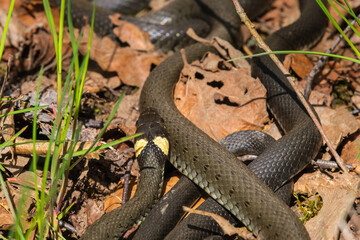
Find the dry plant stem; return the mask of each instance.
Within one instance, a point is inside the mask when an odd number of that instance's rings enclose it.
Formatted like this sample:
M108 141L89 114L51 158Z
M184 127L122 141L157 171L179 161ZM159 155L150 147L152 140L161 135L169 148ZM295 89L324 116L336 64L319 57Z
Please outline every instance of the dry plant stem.
M3 93L8 79L11 66L12 66L13 58L13 56L11 55L9 55L9 59L8 60L6 72L4 78L4 79L0 92L0 100L3 96Z
M133 165L133 161L134 160L130 159L127 165L127 168L124 177L124 188L122 196L122 204L125 204L127 202L127 198L129 189L129 185L131 169Z
M339 168L338 164L334 161L332 161L319 159L317 160L312 160L311 164L317 166L322 169L337 169ZM345 164L345 165L350 171L354 170L353 166L350 164Z
M19 145L16 145L16 150L17 154L23 154L21 155L32 154L33 152L33 143L30 143L31 139L27 139L19 137L17 137L15 142ZM47 142L40 142L35 144L36 152L37 154L41 156L45 156L47 152L49 147L49 143ZM80 142L76 144L74 151L78 151L90 148L92 144L92 142ZM99 144L95 146L100 146L100 144ZM60 153L63 154L62 150ZM64 143L67 144L69 143ZM52 151L53 153L53 148Z
M295 78L290 76L290 74L283 65L277 57L273 54L268 54L282 72L287 78L302 103L318 129L329 148L336 161L342 170L346 173L348 173L348 171L342 160L332 145L330 141L325 134L320 124L311 108L306 100L299 90L295 85ZM271 52L271 50L265 43L255 29L254 25L252 23L249 19L237 0L233 0L234 5L237 12L241 20L248 28L257 41L260 48L261 48L266 52Z
M73 233L78 234L78 233L74 226L73 226L69 223L66 222L62 220L59 220L59 226L62 227L63 227Z
M327 56L322 56L315 65L309 75L309 76L306 77L306 84L304 92L304 96L308 101L311 92L311 88L313 80L316 74L318 74L323 68L329 57ZM337 45L341 42L340 41L344 39L343 35L339 34L339 36L333 44L326 52L327 53L332 53ZM344 29L344 33L347 34L351 28L352 27L348 26ZM351 25L354 25L356 22L355 18L353 21L352 19ZM360 18L360 14L356 17Z

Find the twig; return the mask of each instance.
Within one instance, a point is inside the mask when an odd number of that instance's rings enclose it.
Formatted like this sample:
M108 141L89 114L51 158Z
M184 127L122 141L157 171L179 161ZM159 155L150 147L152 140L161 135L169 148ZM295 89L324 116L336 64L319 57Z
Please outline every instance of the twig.
M299 90L295 85L295 78L290 76L290 74L283 65L277 57L273 54L269 54L270 57L286 77L296 93L298 97L302 103L318 129L329 148L336 161L342 170L346 173L348 173L348 171L342 160L332 145L330 141L324 132L320 124L311 108ZM269 53L271 50L265 43L257 32L254 25L249 19L246 14L243 8L242 8L237 0L233 0L234 5L237 12L241 20L248 28L257 41L260 48L264 50Z
M130 159L127 165L127 167L124 177L123 182L124 180L124 185L122 197L122 204L126 203L127 199L127 197L129 189L129 185L130 175L132 174L130 174L133 163L133 161L134 160Z
M337 163L333 161L318 159L319 160L314 160L312 161L312 165L315 165L322 169L338 169L339 167ZM347 164L345 165L350 171L354 170L354 168L351 164Z
M327 56L322 56L315 65L310 73L306 78L306 84L304 92L304 96L308 101L311 92L311 88L313 80L316 74L318 74L324 66L326 62L329 57ZM327 53L332 53L337 45L341 42L340 41L344 39L343 35L340 34L333 44L326 52ZM344 35L345 33L346 35L351 28L349 24L344 30ZM355 18L353 21L352 19L351 25L354 25L356 22ZM360 18L360 14L356 17Z
M78 234L78 233L74 226L69 223L66 222L62 220L59 220L59 226L62 227L63 227L69 231L73 233Z
M349 112L353 115L356 115L360 113L360 109L356 109Z
M0 92L0 100L3 96L3 93L8 79L10 70L12 65L13 57L14 56L10 55L9 56L6 72L4 78L4 79Z

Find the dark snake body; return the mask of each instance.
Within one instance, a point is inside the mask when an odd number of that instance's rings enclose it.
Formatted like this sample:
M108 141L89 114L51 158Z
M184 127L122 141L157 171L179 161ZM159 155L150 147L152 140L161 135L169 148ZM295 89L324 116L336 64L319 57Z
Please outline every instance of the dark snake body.
M174 54L152 72L144 86L140 103L141 109L154 108L163 118L170 136L172 155L170 160L174 166L202 188L212 197L226 208L256 234L261 235L268 239L307 239L308 235L296 216L270 191L260 182L256 181L253 174L248 171L243 165L238 164L232 155L227 152L182 116L174 106L172 98L172 90L183 65L180 54ZM266 149L259 157L257 164L249 166L274 190L283 184L289 178L305 167L318 151L321 144L321 136L306 112L301 105L286 79L268 56L253 59L252 68L252 76L260 78L267 90L267 102L269 108L287 134L270 148ZM311 44L324 31L328 20L314 1L302 1L303 14L297 22L269 37L267 42L273 50L287 50L296 49ZM185 50L189 62L201 57L210 48L196 44Z
M244 165L238 162L236 158L180 114L174 105L172 91L181 71L183 64L180 53L175 53L156 68L150 75L143 88L140 101L140 111L151 109L157 112L164 121L171 145L171 153L170 162L181 172L207 192L214 199L246 225L254 234L270 239L310 239L303 225L295 215L273 192L282 185L291 177L303 169L317 153L321 144L321 137L319 133L284 76L267 56L256 58L252 61L252 75L259 78L267 90L267 103L270 110L286 133L283 137L260 155L255 163L249 166L256 175ZM296 23L277 32L268 38L267 42L272 50L288 50L297 49L311 44L321 35L327 24L327 19L314 0L302 0L303 14ZM97 228L91 227L86 233L86 239L104 240L104 236L119 236L119 222L125 217L110 213L109 222ZM186 48L186 55L189 62L201 58L206 51L215 51L211 47L195 44ZM218 0L200 1L203 5L219 4ZM255 7L248 7L256 10L256 3L264 5L263 1L252 1ZM230 8L227 13L234 12ZM258 179L257 174L265 183Z
M137 132L144 133L135 140L145 139L148 143L137 157L139 166L139 178L136 192L133 198L120 207L115 209L104 215L93 224L90 227L82 236L81 239L119 239L126 231L142 222L148 213L153 207L159 198L162 190L165 162L167 161L168 157L153 141L155 137L167 137L162 120L155 112L143 112L137 122Z
M186 206L190 207L201 194L201 190L184 175L178 182L154 207L136 232L133 240L140 240L145 238L149 240L165 239L203 239L211 235L221 236L224 234L220 226L211 217L196 214L192 214L188 216L177 225L184 213L181 206ZM257 156L261 154L264 150L276 142L271 136L259 131L248 130L246 131L241 131L231 134L219 141L222 146L237 156L249 155L249 154ZM210 197L196 209L214 213L223 217L232 223L236 224L238 223L233 216L213 199ZM286 184L281 190L280 197L277 190L276 194L286 203L289 203L292 190L292 184ZM157 221L157 224L152 224Z

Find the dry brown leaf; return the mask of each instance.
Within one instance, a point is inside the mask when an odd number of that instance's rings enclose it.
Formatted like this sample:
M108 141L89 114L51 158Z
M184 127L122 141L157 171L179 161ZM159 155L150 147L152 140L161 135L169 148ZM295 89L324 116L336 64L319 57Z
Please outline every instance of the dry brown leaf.
M32 25L43 26L48 25L47 17L43 8L43 1L39 0L25 0L20 1L15 1L17 2L21 2L21 7L15 8L15 10L18 13L19 17L27 27L34 26ZM58 29L60 18L60 12L58 8L54 7L55 8L51 8L51 10L55 24L56 27L58 31Z
M121 81L119 77L117 76L107 77L100 73L95 71L89 71L88 69L87 73L87 77L84 88L84 92L92 92L107 91L107 87L109 89L114 89L120 86L121 85ZM98 91L94 90L98 89Z
M5 41L5 47L7 47L11 46L17 48L19 48L24 41L24 35L26 28L22 21L16 16L12 16L11 20L9 23L8 29ZM7 10L1 9L0 7L0 36L4 35L3 34L3 29L6 23L7 14Z
M333 173L331 178L319 171L309 174L305 174L295 183L294 190L300 192L319 193L323 201L323 206L318 215L308 221L305 225L310 235L311 239L337 239L340 228L344 228L346 224L346 219L349 212L353 205L355 199L359 194L359 189L360 179L356 176L337 173Z
M190 213L198 214L212 217L219 225L224 232L224 234L231 236L236 234L246 239L255 239L252 235L252 233L248 231L244 228L237 228L233 226L230 222L221 216L218 215L213 213L194 209L188 208L190 207L183 206L183 210ZM261 236L258 236L258 239L262 239Z
M49 31L42 27L35 26L25 33L25 40L20 53L21 57L21 61L17 61L16 65L21 67L21 69L28 71L38 68L41 66L47 65L55 61L55 51L53 42L52 37ZM67 65L65 60L69 61L69 56L71 56L72 52L69 40L65 36L62 51L64 61L62 65Z
M117 111L116 117L115 121L112 122L117 123L121 122L120 123L124 126L121 126L122 130L123 128L127 134L127 135L131 135L135 133L136 129L135 124L139 116L138 106L139 102L140 92L142 91L138 91L134 94L129 95L125 95ZM129 128L130 131L127 131L125 128Z
M104 212L101 207L99 207L95 201L91 199L87 199L86 203L85 212L86 210L87 220L87 224L88 226L91 225L103 215L104 215Z
M333 89L332 85L327 82L326 80L322 80L321 82L317 84L311 92L310 94L309 101L312 105L325 106L329 107L330 106L333 99L333 97L331 94L332 89ZM300 82L304 82L305 84L305 80Z
M109 212L121 206L122 204L122 198L124 187L122 182L120 182L119 185L119 189L106 199L104 208L106 212ZM162 196L166 194L169 190L170 191L173 186L179 181L180 175L178 172L176 175L171 176L171 177L164 180L164 190L162 194ZM137 187L137 180L131 177L129 185L130 195L129 199L131 199L135 194Z
M273 7L268 11L261 17L260 22L266 21L266 24L260 24L263 25L267 25L264 27L269 27L269 25L272 29L270 33L271 33L283 26L284 26L288 25L293 22L299 17L300 13L298 6L298 1L294 0L277 0L273 2Z
M343 70L345 70L343 65L341 62L329 61L329 62L324 68L321 72L322 75L326 77L326 80L332 83L336 82L339 78L340 76L343 72Z
M5 230L7 229L14 224L14 219L11 212L6 199L5 198L1 198L3 199L0 199L0 228L1 230Z
M122 204L122 198L123 194L124 186L122 182L120 182L119 185L119 189L112 194L105 200L104 207L105 212L109 212L121 206ZM130 194L129 199L131 199L135 194L137 187L137 181L135 178L131 178L129 184L129 190Z
M342 139L342 138L347 136L353 133L359 129L359 124L354 116L345 108L340 108L335 110L327 107L314 107L320 119L325 132L325 133L331 142L336 148Z
M29 160L28 158L24 158L16 155L17 153L15 146L10 146L0 150L0 154L11 154L11 158L3 157L1 164L10 172L15 175L22 172L24 166L28 165ZM0 125L1 138L5 141L9 140L14 137L15 133L15 128L14 115L8 115L8 116L1 118ZM1 115L7 113L14 111L14 102L9 102L3 105L0 111Z
M151 2L150 0L149 6L151 7L152 11L156 11L164 7L172 1L164 0L152 0Z
M290 54L285 57L284 65L289 71L290 67L301 79L303 79L308 76L312 69L314 65L310 59L304 55L302 54Z
M19 216L19 219L24 230L28 229L30 225L29 221L31 214L35 212L35 203L34 178L35 176L33 172L29 171L23 171L18 177L14 178L8 178L8 189L15 209L18 209L21 202L22 211ZM4 227L3 226L13 222L12 214L10 212L8 204L4 196L4 192L0 192L0 228ZM39 177L37 176L38 182L41 182ZM16 185L16 187L12 186ZM8 217L8 219L4 218Z
M150 37L148 33L141 30L139 27L132 23L125 21L119 20L120 14L115 14L111 16L110 15L110 19L115 26L116 26L113 30L114 34L123 42L125 42L129 44L129 45L132 49L148 51L150 50L154 50L154 46L151 42Z
M351 98L352 105L353 103L358 109L360 106L360 96L356 94L357 95L353 95Z
M265 98L266 91L262 84L258 80L254 79L249 76L249 68L237 69L216 55L212 54L208 54L201 62L197 61L190 65L185 66L182 73L181 78L176 87L174 95L175 103L184 116L191 120L196 125L217 141L227 135L236 131L247 129L252 129L261 130L265 122L268 121Z
M109 37L100 38L94 35L93 38L90 54L90 58L98 63L102 70L117 73L122 82L128 85L141 87L149 74L152 66L157 65L165 59L165 55L156 51L151 51L147 52L134 50L129 47L120 48L117 43L113 42ZM88 43L90 28L87 26L83 28L83 37L79 49L81 54L85 55L88 47Z
M216 38L212 39L211 44L215 47L217 51L223 58L227 60L231 60L231 62L235 67L239 69L248 70L248 75L252 74L251 73L248 62L243 59L235 60L233 60L244 56L244 54L227 41L222 39L218 37L214 37Z
M355 165L359 165L360 147L360 137L358 137L353 141L351 141L346 144L345 145L341 153L341 157L344 161L345 163Z

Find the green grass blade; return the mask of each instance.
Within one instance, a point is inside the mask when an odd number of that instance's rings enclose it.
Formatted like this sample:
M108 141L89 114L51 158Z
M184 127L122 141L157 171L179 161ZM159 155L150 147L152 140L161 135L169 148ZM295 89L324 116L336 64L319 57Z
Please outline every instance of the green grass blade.
M360 36L360 34L357 30L348 20L335 5L330 0L330 3L331 5L342 18L353 31L353 32L359 36ZM347 9L346 9L349 14L351 14L351 12ZM355 17L356 19L356 16Z
M10 195L6 187L5 182L2 175L2 171L0 171L0 183L2 188L10 210L14 219L15 223L19 223L20 221L13 205L11 200ZM9 144L10 143L23 132L26 130L26 126L19 131L12 137L8 140L2 144L0 145L0 149L2 149L8 146ZM23 230L21 224L15 224L15 230L19 239L25 239L23 235Z
M41 105L43 106L33 107L32 107L24 109L17 110L3 114L0 114L0 118L6 117L6 116L19 114L33 111L41 109L48 107L48 105Z
M75 59L75 76L78 76L79 72L79 66L78 51L78 47L80 44L82 37L82 32L80 32L79 36L78 43L76 43L76 38L75 38L73 22L71 16L71 0L68 0L67 2L68 12L67 16L68 20L68 25L70 36L73 52L73 59Z
M44 9L47 19L50 31L53 41L56 54L58 51L58 38L56 30L55 24L51 10L50 5L48 0L43 0L43 3Z
M105 132L108 126L112 120L115 115L118 108L125 94L125 92L124 91L116 103L107 121L99 134L94 141L89 149L85 152L83 156L74 163L70 168L70 170L79 162L83 159L86 154L90 151L100 139Z
M332 57L342 59L348 60L356 63L360 64L360 60L353 58L348 57L334 54L328 53L317 52L311 51L275 51L271 52L268 52L270 53L264 52L262 53L245 56L228 60L229 62L237 60L250 58L262 56L272 54L305 54L316 55Z
M359 58L360 58L360 54L359 52L350 40L346 35L341 28L337 23L336 21L331 15L329 11L326 6L325 6L321 0L316 0L317 2L329 19L333 24L335 27L344 38ZM328 0L329 4L331 0Z
M358 25L360 26L360 22L359 18L358 18L353 10L349 4L347 0L344 0L344 1L346 5L346 8L343 4L336 0L334 0L335 3L342 8L355 19Z
M127 136L102 145L100 146L95 147L87 149L85 149L80 151L74 152L72 156L75 157L76 157L90 153L100 150L105 149L109 147L114 146L123 142L128 141L132 139L141 135L143 134L141 133L137 133L131 136ZM80 161L78 161L72 165L71 168L72 168ZM63 156L66 157L67 155Z
M9 9L7 16L6 22L4 27L3 32L1 39L0 46L0 62L1 62L4 49L5 45L6 38L9 25L10 21L14 6L15 2L15 0L12 0L10 4Z
M37 209L40 209L40 199L38 186L37 175L37 161L38 157L36 151L37 128L37 110L35 110L34 113L33 130L32 135L33 139L33 160L32 169L34 173L34 177L35 195ZM37 108L39 104L39 96L41 83L43 72L43 67L41 67L38 82L35 103L35 108ZM42 223L40 220L40 224ZM39 228L41 229L41 225Z
M5 142L1 144L0 145L0 149L2 149L6 147L7 147L12 144L12 140L13 141L22 133L28 128L26 127L24 127L8 140Z

